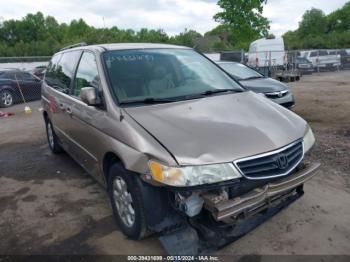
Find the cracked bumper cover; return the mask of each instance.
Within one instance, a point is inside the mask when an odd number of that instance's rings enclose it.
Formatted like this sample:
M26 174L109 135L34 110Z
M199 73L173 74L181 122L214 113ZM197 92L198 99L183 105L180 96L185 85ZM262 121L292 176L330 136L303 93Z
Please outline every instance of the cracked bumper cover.
M231 218L235 218L245 212L253 210L260 207L267 207L275 200L282 197L295 189L317 174L317 171L320 166L320 163L313 163L308 165L303 169L288 177L269 183L262 187L253 190L245 194L235 198L226 200L219 199L214 195L210 193L201 196L204 198L204 207L210 211L215 220L224 222Z

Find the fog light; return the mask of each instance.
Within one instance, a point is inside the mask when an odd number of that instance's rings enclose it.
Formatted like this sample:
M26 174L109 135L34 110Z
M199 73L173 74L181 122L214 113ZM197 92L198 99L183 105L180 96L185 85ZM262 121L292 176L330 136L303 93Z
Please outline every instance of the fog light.
M200 197L196 195L191 195L191 196L187 198L184 204L184 210L186 214L190 217L192 217L200 213L201 210L203 206L204 200Z

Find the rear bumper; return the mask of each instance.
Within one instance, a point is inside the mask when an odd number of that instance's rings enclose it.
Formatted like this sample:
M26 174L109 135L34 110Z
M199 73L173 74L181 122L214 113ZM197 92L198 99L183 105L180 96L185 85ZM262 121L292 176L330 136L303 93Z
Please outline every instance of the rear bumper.
M320 166L319 162L307 166L293 175L275 182L269 183L262 187L253 190L239 197L233 199L225 200L216 199L214 195L210 194L203 195L204 203L204 207L212 214L213 218L217 221L228 223L234 221L242 214L256 213L257 212L269 208L269 206L292 195L295 189L317 174L317 171Z

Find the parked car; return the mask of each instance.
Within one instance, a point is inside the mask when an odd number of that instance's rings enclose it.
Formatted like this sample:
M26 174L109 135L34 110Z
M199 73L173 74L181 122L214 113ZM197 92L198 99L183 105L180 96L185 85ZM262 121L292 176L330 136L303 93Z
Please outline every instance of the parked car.
M306 58L308 60L313 63L314 70L334 70L341 66L340 60L340 56L336 54L331 54L326 50L310 50L308 51L304 51L302 52L302 56Z
M350 50L348 51L344 49L340 50L338 52L340 56L341 62L341 68L346 69L350 69Z
M37 100L41 98L41 80L27 72L19 70L13 69L6 70L0 70L0 107L9 107L16 103L23 102L23 98L27 101L33 100Z
M30 73L41 79L43 78L47 67L46 65L40 65L42 66L38 66L33 69L32 69Z
M169 254L196 254L200 247L220 247L246 233L302 195L304 182L316 174L318 163L304 161L304 157L311 149L315 141L311 128L301 117L261 96L246 90L226 73L204 56L190 48L159 44L132 44L124 43L88 46L80 45L65 48L53 56L46 73L42 87L43 115L46 127L49 146L54 154L65 150L89 173L108 190L114 216L122 232L132 239L139 239L155 232L159 233L161 242Z
M293 95L287 85L271 78L265 77L258 72L242 64L235 62L218 61L217 64L247 89L263 95L268 98L277 103L288 108L292 107L295 104Z
M312 62L311 62L304 57L296 57L294 63L292 64L293 68L298 69L301 74L303 75L308 74L312 74L314 70L314 68Z

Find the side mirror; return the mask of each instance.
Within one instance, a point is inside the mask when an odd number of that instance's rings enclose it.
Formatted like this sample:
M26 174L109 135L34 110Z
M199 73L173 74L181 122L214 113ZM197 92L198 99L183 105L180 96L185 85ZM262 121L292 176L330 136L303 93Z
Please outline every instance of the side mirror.
M100 100L98 97L96 88L92 87L83 87L80 92L80 97L82 101L88 105L89 105L93 106L100 105Z

